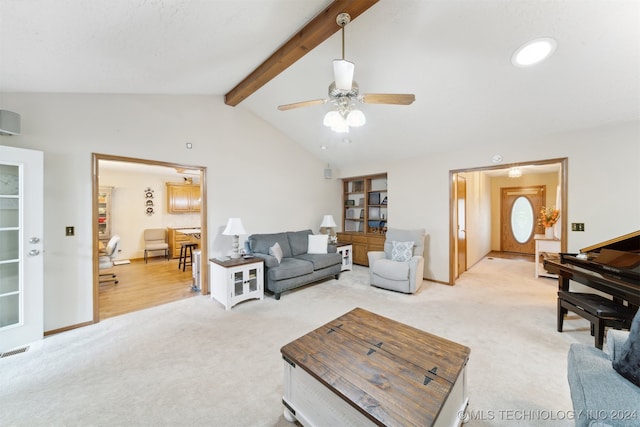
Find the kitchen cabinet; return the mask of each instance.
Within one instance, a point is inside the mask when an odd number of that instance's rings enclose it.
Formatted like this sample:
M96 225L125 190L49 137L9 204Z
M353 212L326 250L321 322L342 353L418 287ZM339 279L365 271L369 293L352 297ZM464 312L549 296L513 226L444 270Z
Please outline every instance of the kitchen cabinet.
M199 213L201 206L201 195L200 186L196 184L166 183L167 191L167 211L170 213Z

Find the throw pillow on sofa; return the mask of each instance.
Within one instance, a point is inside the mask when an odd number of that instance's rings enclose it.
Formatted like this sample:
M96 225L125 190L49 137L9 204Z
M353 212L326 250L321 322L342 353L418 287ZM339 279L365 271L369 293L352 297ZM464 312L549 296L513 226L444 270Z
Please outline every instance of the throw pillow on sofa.
M274 245L269 248L269 255L274 256L277 260L279 265L283 257L283 254L282 249L277 241Z
M640 311L638 311L633 319L627 341L623 344L622 351L615 355L616 356L612 362L613 368L621 375L636 385L640 387Z
M327 252L328 239L328 235L325 234L321 235L308 235L308 247L307 254L326 254Z

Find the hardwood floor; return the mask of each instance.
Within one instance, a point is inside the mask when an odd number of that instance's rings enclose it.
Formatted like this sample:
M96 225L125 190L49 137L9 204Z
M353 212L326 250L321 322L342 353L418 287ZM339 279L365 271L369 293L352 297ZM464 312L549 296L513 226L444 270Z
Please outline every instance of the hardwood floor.
M516 253L510 252L492 251L485 257L492 258L496 258L513 259L524 260L533 262L536 255L532 254Z
M118 285L112 282L100 285L99 304L101 320L111 317L191 297L201 293L191 291L193 282L191 270L188 266L185 272L178 269L178 259L167 260L161 257L150 258L146 265L143 260L131 260L131 264L118 265L107 271L117 274Z

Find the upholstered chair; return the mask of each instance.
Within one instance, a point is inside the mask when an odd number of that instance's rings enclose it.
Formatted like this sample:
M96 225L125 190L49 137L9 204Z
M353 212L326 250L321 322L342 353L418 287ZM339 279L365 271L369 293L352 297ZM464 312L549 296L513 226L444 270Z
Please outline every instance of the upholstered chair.
M144 255L144 260L146 264L148 261L148 252L160 251L164 251L164 255L167 260L169 260L169 245L167 242L167 230L164 228L159 228L155 229L144 229L144 240L145 244Z
M405 230L388 228L385 240L384 251L374 251L368 252L370 279L370 284L377 287L407 293L414 293L419 290L423 282L425 229Z

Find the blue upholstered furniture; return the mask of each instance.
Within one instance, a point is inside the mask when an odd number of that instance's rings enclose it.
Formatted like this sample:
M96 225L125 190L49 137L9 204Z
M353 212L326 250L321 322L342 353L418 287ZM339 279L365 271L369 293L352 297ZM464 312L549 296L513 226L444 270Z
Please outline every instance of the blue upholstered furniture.
M282 292L315 282L324 279L332 277L338 279L341 272L342 259L335 246L327 246L328 253L308 253L309 237L313 233L310 229L294 232L285 232L270 234L252 234L248 239L253 255L264 259L265 288L274 294L275 299L279 299ZM277 241L282 253L282 258L279 262L276 256L271 255L269 249L273 247Z
M568 379L575 417L575 424L579 427L604 427L609 426L636 427L640 425L640 387L618 373L611 364L615 360L619 361L630 349L628 339L631 333L635 335L640 335L640 331L634 329L634 324L640 327L640 312L637 313L632 324L631 332L609 329L607 334L606 347L606 352L592 346L580 344L572 344L568 354ZM638 346L630 350L638 353ZM637 368L637 363L637 358L634 363Z

